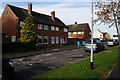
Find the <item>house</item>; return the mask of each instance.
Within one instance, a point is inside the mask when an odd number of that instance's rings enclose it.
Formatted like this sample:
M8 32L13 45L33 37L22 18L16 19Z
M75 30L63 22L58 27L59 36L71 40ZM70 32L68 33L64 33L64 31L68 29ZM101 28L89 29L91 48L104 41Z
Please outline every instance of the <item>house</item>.
M98 39L103 40L103 36L102 32L98 29L97 31L93 33L93 37L94 39Z
M67 42L68 34L68 28L61 20L56 17L55 16L55 11L53 11L51 12L51 16L43 14L33 11L32 10L32 5L30 2L28 5L28 10L14 6L7 4L3 12L1 18L2 16L2 34L5 34L12 42L17 41L20 37L20 33L21 27L24 22L23 22L26 18L26 17L30 16L32 19L35 25L34 28L37 35L39 39L38 40L38 44L43 45L59 45L65 43L63 42Z
M110 37L109 33L105 32L101 32L99 29L94 33L93 34L93 38L96 39L105 40L109 40L110 38Z
M90 39L90 33L91 31L88 23L78 24L76 23L78 22L73 23L75 24L67 25L69 27L68 32L68 43L74 43L78 41L82 42L83 41Z

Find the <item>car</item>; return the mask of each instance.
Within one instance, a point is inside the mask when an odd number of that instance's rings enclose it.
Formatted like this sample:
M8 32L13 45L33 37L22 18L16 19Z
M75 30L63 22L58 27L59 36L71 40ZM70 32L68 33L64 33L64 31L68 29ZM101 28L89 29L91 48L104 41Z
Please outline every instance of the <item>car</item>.
M2 58L2 80L13 80L14 72L15 72L14 67L12 60L11 60L7 58Z
M95 52L99 52L105 50L105 46L103 44L100 40L93 40L93 51ZM86 41L86 44L84 46L85 53L86 52L90 52L92 47L91 44L91 40Z
M118 45L119 45L119 40L117 39L115 39L115 44Z
M117 45L116 41L113 39L107 41L107 46L113 46Z

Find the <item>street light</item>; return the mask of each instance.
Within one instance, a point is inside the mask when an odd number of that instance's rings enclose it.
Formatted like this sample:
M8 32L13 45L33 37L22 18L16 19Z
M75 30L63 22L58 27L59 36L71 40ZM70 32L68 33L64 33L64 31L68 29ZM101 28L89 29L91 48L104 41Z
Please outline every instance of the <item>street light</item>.
M90 61L90 69L94 69L93 62L93 25L94 27L93 20L93 0L92 0L91 5L92 6L91 9L92 16L91 21L91 48Z

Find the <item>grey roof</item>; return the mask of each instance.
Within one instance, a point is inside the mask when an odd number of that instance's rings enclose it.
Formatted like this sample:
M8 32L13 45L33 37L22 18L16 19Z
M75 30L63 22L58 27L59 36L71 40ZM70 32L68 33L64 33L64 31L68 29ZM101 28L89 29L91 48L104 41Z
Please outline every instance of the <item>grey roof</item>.
M55 16L55 20L53 20L52 21L51 16L39 13L32 11L32 13L31 17L34 23L40 23L50 25L62 27L67 27L61 20L56 17ZM14 13L19 19L23 21L24 19L25 21L26 17L30 16L30 14L28 14L28 10L14 6L10 5L7 4Z
M83 31L88 27L89 27L89 24L88 23L84 23L82 24L76 24L66 25L70 28L67 30L72 32L73 31ZM89 29L90 29L91 28L89 28Z

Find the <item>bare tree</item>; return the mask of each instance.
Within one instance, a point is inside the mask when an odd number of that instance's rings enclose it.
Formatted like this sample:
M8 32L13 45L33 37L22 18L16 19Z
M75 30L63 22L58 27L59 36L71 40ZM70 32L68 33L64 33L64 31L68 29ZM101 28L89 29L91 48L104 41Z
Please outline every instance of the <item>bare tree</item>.
M108 0L110 1L106 0L105 2L94 2L95 8L98 10L94 13L98 16L97 17L94 21L94 23L99 22L101 24L102 23L109 24L109 28L113 26L116 27L117 32L119 41L120 39L120 35L118 23L118 16L120 16L119 12L120 14L120 1L115 1L115 2Z

